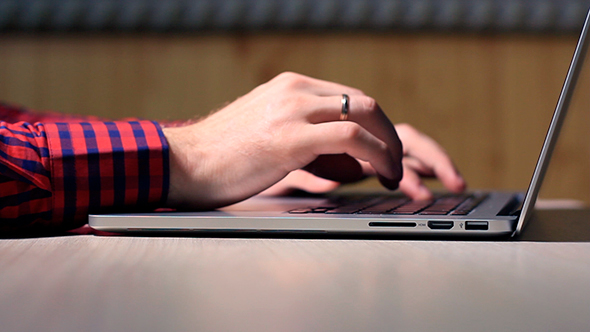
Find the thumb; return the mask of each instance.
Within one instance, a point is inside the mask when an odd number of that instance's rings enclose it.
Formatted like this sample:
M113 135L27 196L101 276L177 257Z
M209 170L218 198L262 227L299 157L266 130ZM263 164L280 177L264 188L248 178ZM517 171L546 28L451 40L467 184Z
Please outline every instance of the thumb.
M279 182L260 193L261 195L270 196L276 196L288 194L294 190L303 190L312 193L324 193L335 189L341 184L338 182L322 178L303 170L296 170L291 172Z

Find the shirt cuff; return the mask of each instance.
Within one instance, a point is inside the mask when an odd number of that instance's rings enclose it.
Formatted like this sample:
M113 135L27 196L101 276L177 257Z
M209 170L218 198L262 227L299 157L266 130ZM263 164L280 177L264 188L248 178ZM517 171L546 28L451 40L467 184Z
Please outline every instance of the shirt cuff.
M169 186L169 151L167 142L158 123L150 121L129 121L62 123L44 123L47 136L50 155L52 185L53 189L53 222L77 225L76 221L86 220L89 213L105 212L119 210L124 207L133 211L150 210L160 207L166 202Z

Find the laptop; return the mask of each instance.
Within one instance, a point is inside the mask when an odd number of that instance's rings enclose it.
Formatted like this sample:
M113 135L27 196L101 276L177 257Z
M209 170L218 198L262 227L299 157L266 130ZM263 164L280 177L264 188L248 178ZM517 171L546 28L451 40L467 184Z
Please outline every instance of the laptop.
M96 230L121 233L148 234L180 233L197 236L207 234L250 235L257 234L270 235L274 234L307 235L399 236L403 235L452 237L457 236L516 236L521 232L532 214L540 187L570 103L588 46L589 10L570 65L528 189L525 193L495 192L472 192L460 195L440 194L435 199L427 201L412 201L401 195L393 193L336 193L324 195L302 195L286 197L254 197L233 205L213 211L195 212L169 212L102 214L89 215L89 225Z

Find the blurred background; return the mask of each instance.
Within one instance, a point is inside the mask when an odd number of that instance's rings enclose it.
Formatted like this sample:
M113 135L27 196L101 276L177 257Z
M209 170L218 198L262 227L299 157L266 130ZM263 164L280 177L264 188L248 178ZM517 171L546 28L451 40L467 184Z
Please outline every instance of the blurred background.
M524 190L527 186L562 85L590 0L104 0L0 0L0 100L36 109L95 115L112 118L131 116L173 120L203 116L284 71L292 71L357 87L376 98L393 122L408 122L438 140L452 156L472 187ZM575 198L590 204L590 77L586 68L542 193L547 198ZM364 186L377 185L369 180Z

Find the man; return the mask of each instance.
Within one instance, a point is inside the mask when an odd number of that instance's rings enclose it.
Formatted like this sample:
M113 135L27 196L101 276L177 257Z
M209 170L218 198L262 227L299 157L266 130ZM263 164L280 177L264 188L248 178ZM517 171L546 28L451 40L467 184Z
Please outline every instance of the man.
M121 121L109 122L65 116L20 113L5 106L0 131L0 208L1 228L5 230L49 228L70 229L84 225L89 213L110 211L114 209L149 210L160 207L199 209L212 209L237 202L257 194L282 194L294 188L315 192L330 191L342 183L355 181L374 174L386 188L399 189L413 199L427 199L432 195L421 181L420 176L436 176L452 192L464 191L465 183L444 151L436 142L407 125L393 126L375 101L357 89L292 73L283 73L203 120L188 125L167 127L151 121ZM28 117L40 122L17 122L23 117Z

